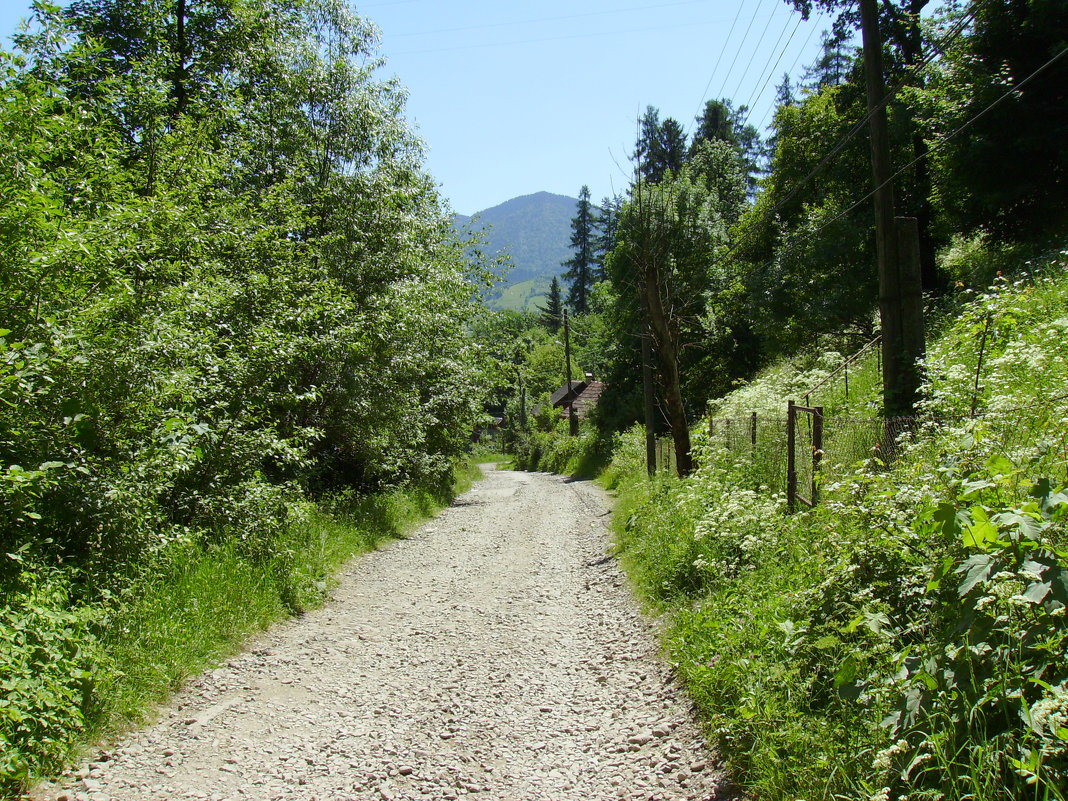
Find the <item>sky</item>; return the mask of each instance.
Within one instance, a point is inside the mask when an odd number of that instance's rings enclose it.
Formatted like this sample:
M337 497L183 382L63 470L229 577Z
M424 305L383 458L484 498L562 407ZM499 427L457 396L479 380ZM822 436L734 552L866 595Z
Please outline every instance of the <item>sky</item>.
M831 24L826 17L803 21L785 0L540 0L537 4L486 0L373 0L353 3L358 12L376 23L381 33L379 53L386 58L384 76L396 76L409 90L407 116L427 146L427 166L454 212L470 215L518 196L543 191L574 196L587 184L594 202L625 189L630 179L637 120L649 104L682 123L689 134L706 99L725 97L751 107L749 121L761 129L770 123L775 90L785 72L797 78L819 53L820 33ZM5 44L29 6L28 0L0 0L0 32Z

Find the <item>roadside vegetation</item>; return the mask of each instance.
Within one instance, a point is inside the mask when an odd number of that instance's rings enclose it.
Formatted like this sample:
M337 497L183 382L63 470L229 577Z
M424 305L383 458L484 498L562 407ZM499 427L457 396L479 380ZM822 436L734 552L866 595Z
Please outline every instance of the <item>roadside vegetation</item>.
M61 8L39 1L13 52L0 53L0 557L0 797L16 797L31 781L59 770L80 745L138 721L186 678L233 651L249 632L322 601L341 561L407 529L447 501L483 413L481 383L488 362L469 334L487 272L469 261L421 160L421 145L404 125L402 88L377 73L376 30L336 0L156 4L113 0L83 0Z
M615 519L618 550L643 598L669 621L665 644L739 784L764 801L961 801L1062 801L1068 793L1068 345L1068 265L1063 138L1068 132L1063 99L1068 80L1068 6L1054 0L975 0L941 5L885 0L875 3L883 45L896 214L916 218L927 349L919 404L903 419L885 422L880 366L874 356L851 366L849 394L839 378L810 401L825 408L825 441L815 508L788 509L783 447L787 400L805 403L805 393L881 332L864 69L858 44L856 3L787 1L805 14L819 9L835 18L819 58L799 81L784 77L767 140L731 98L711 99L690 128L650 107L640 119L633 180L624 195L604 199L593 218L577 206L566 295L584 364L608 382L597 411L574 438L557 422L528 421L513 436L520 463L564 471L607 462L600 479L619 493ZM673 441L674 457L650 479L645 470L642 364L652 366L653 432ZM758 442L736 435L758 414Z
M782 487L754 486L749 457L701 442L696 472L686 480L664 475L646 479L642 432L628 431L612 463L611 483L619 490L615 532L621 555L644 598L671 620L666 646L734 774L761 799L1064 799L1068 778L1068 504L1068 252L983 292L966 296L960 314L928 348L924 409L918 426L891 467L872 456L853 465L846 478L822 487L823 502L815 508L788 515ZM779 402L784 363L738 392L748 405L760 393ZM871 381L854 392L877 402L879 385ZM984 361L976 394L975 377L985 331ZM828 418L845 410L827 404Z

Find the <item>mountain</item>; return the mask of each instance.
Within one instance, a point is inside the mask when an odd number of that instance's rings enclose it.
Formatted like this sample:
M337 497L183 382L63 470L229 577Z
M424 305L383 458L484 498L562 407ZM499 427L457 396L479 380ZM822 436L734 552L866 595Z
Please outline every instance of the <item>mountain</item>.
M486 251L489 256L504 252L511 256L512 268L504 280L492 290L486 301L489 308L533 310L547 293L551 278L563 272L562 262L570 258L571 219L576 213L577 199L544 191L512 199L469 217L455 214L454 223L458 228L481 229L487 241Z

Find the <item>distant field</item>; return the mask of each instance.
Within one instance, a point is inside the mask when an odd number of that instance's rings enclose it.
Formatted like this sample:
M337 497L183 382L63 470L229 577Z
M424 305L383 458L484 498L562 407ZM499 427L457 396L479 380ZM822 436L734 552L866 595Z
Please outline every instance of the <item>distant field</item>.
M551 277L542 276L530 279L504 288L499 296L487 300L486 305L490 308L496 310L538 311L538 306L543 305L551 282Z

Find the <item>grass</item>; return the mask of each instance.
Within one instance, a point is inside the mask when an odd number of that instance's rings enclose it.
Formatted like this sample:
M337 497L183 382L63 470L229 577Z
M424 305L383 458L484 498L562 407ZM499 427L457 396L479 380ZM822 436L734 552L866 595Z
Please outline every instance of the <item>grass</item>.
M296 509L277 546L267 555L253 555L234 538L218 544L188 541L171 544L151 569L116 595L93 607L70 609L61 574L33 580L25 614L12 607L0 608L0 664L14 672L0 679L40 690L27 694L24 703L34 712L20 725L19 708L0 703L0 712L12 713L0 730L7 752L0 754L0 798L19 798L25 786L60 769L77 751L150 718L161 703L189 679L238 651L247 638L277 621L322 604L335 582L334 574L345 562L394 538L403 537L482 477L475 457L456 464L452 488L445 495L417 488L396 489L371 495L340 494ZM34 642L46 643L58 656L40 664L44 649L30 660L20 658L26 637L20 633L26 625L34 626Z
M755 465L696 436L700 469L689 479L644 476L640 431L626 433L605 476L619 490L615 535L621 558L643 598L668 618L666 647L736 779L762 801L926 800L1063 801L1068 783L1068 625L1068 499L1068 440L1064 435L1068 366L1068 260L1054 259L1038 279L999 280L990 291L966 295L930 339L925 410L937 423L920 429L891 470L854 452L824 485L822 506L787 516L772 489L755 486ZM768 415L803 383L795 366L778 365L719 405L729 413L755 409ZM850 374L850 398L839 383L814 399L832 420L863 415L879 389L874 358Z

